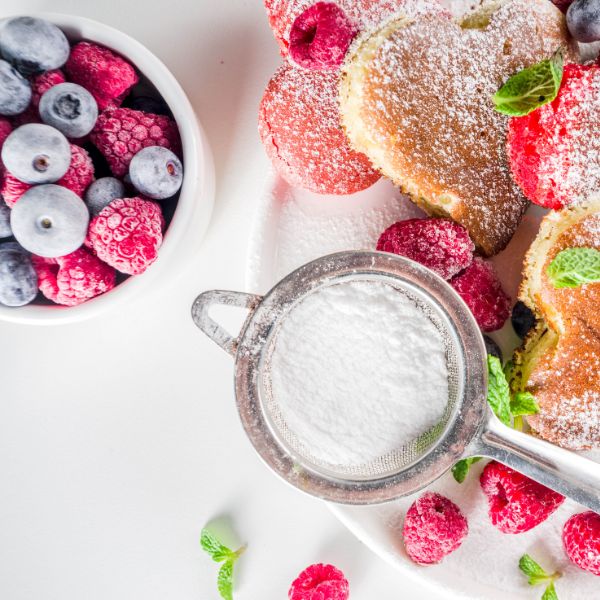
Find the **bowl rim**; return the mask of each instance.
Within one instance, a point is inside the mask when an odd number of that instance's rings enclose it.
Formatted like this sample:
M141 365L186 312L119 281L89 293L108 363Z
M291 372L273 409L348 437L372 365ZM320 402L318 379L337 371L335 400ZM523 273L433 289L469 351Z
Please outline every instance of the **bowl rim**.
M145 273L130 277L112 290L73 307L32 304L14 308L0 305L0 322L8 322L35 325L49 325L78 322L100 315L106 311L138 296L141 292L152 293L182 271L181 261L177 268L173 268L174 256L184 246L188 246L187 254L193 253L200 245L208 228L214 204L215 175L212 154L207 138L186 93L172 73L156 55L140 42L120 30L90 18L57 13L41 12L31 12L34 16L48 20L64 30L70 40L88 40L110 48L127 59L158 91L169 107L177 124L181 138L185 174L176 209L170 224L166 231L157 259ZM161 276L161 285L150 285L157 280ZM0 25L9 18L16 15L0 18Z

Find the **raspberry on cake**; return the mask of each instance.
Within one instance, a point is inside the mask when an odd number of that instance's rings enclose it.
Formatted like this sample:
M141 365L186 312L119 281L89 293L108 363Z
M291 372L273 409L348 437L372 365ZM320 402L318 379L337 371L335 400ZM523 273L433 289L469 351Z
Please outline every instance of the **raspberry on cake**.
M159 204L138 197L112 200L90 223L86 243L101 260L123 273L134 275L142 274L158 257L158 251L163 241L162 232L164 221Z
M491 461L484 469L480 478L480 483L483 491L487 497L489 505L489 514L492 524L503 533L510 534L522 533L532 529L547 519L565 500L563 496L536 482L516 471L495 461Z
M447 219L409 219L395 223L382 233L377 244L377 250L402 255L423 265L434 271L444 279L449 279L468 267L472 263L475 247L464 227Z
M315 564L306 568L293 582L288 592L288 600L348 600L349 596L349 586L348 582L341 571L332 565L324 564Z
M259 132L266 151L280 175L291 185L301 187L320 194L350 194L363 190L377 181L380 176L371 166L366 156L351 149L340 126L337 98L338 74L333 72L300 70L285 64L276 74L268 84L261 102L259 116Z
M71 144L71 163L65 175L55 183L69 189L82 198L85 191L92 182L94 178L94 168L92 160L86 150L74 144ZM2 183L0 189L0 193L7 205L12 208L23 194L33 186L22 182L5 170L2 177Z
M173 120L167 116L153 114L127 108L107 109L99 116L93 131L90 135L91 140L105 157L114 175L118 177L122 177L127 174L130 162L137 153L142 149L149 146L162 146L179 155L181 150L181 143L177 126Z
M404 546L410 558L418 564L427 565L439 563L446 556L458 549L468 534L468 522L457 505L447 498L437 493L426 492L411 505L406 514L403 529Z
M73 47L65 68L71 81L84 87L93 95L101 111L109 107L118 107L129 91L138 81L138 76L132 65L109 49L90 42L80 42Z
M116 282L116 273L114 269L100 260L83 247L63 257L55 258L32 257L33 264L37 272L39 289L45 297L54 302L66 306L75 306L112 289Z
M596 65L567 64L564 69L562 84L556 99L525 116L512 118L509 123L507 143L511 169L515 179L529 200L546 208L559 209L567 205L587 200L600 189L600 137L596 134L600 117L600 67Z
M334 70L342 63L350 44L357 33L356 29L342 10L336 4L327 2L318 2L296 17L290 32L289 51L291 60L298 66L311 70Z

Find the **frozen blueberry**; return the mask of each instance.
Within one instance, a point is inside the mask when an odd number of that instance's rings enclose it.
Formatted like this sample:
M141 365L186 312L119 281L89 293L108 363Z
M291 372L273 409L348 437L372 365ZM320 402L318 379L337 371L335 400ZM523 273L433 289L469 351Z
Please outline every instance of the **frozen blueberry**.
M127 103L126 101L123 105L133 109L153 114L171 116L171 112L167 104L162 99L158 99L148 96L137 96L139 97L131 98Z
M10 215L11 211L4 201L0 195L0 239L10 237L12 234L12 230L10 226Z
M483 336L487 354L497 357L503 364L503 357L501 349L498 345L493 339L486 335Z
M511 319L512 325L515 332L520 338L525 338L528 333L536 325L536 319L534 314L522 301L517 301L512 310Z
M166 148L158 146L151 146L143 149L136 154L131 161L129 169L129 174L132 184L138 191L152 199L158 200L168 198L174 195L181 186L183 178L183 168L181 162L173 152Z
M64 187L50 184L32 187L21 197L11 212L11 225L14 237L26 250L41 256L51 258L64 256L78 249L85 241L89 219L89 213L85 204L76 194Z
M85 194L85 200L92 215L95 216L106 206L114 200L125 196L125 186L121 181L113 177L103 177L93 182L88 188Z
M71 160L71 152L69 143L63 134L56 129L48 125L36 123L29 123L15 129L6 139L2 148L1 157L7 170L16 178L28 184L37 184L54 182L61 178L69 168Z
M567 12L567 22L568 28L572 36L577 40L584 43L600 41L600 0L575 0L570 6Z
M0 52L5 60L10 61L22 74L27 75L59 68L65 64L69 55L70 47L67 39L63 32L53 24L45 20L31 17L16 17L8 20L0 31Z
M16 248L11 244L0 245L0 304L12 307L24 306L34 300L38 292L38 281L36 272L32 264L29 254Z
M43 122L54 127L70 138L79 138L85 136L94 128L98 115L98 107L95 99L86 89L79 85L72 83L63 83L54 86L47 90L41 97L39 107L39 113Z
M31 85L11 64L3 60L0 60L0 114L6 116L13 116L22 113L29 105L32 95Z

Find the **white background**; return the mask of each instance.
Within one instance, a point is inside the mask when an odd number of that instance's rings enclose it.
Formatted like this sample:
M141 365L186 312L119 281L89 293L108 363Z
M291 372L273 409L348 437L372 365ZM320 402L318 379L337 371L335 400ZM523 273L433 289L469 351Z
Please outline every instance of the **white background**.
M322 504L288 488L263 467L244 436L235 409L232 388L232 360L195 330L188 313L195 294L209 288L243 289L249 227L268 165L256 131L257 106L264 86L280 60L260 0L51 0L2 0L2 14L48 11L81 14L118 27L144 43L166 63L184 87L205 127L215 155L217 174L217 197L213 221L199 256L180 256L181 279L176 284L85 324L43 328L0 324L0 597L4 600L184 599L216 600L216 567L199 548L200 529L209 520L224 516L249 548L239 564L235 600L284 600L290 582L307 564L330 561L343 569L350 580L353 600L437 599L442 598L395 573L346 532Z

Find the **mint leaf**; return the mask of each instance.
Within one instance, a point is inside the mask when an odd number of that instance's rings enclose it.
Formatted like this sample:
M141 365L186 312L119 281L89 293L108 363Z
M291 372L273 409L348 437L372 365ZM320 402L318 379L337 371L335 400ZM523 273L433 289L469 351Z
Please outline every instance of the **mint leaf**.
M223 600L233 600L233 568L235 559L229 559L220 568L217 581L217 588Z
M452 469L452 473L455 480L459 483L463 483L470 469L471 465L481 460L481 457L472 457L463 459L456 463Z
M221 562L230 558L234 554L231 549L222 544L208 529L204 528L201 533L200 545L210 555L215 562Z
M542 596L541 600L558 600L558 598L557 594L555 590L554 582L552 581L547 587L543 595Z
M488 386L487 399L492 409L501 422L509 426L511 425L510 396L510 392L508 383L504 374L500 360L496 356L487 355L488 369Z
M532 583L531 579L534 578L543 580L547 578L547 574L541 566L528 554L524 554L519 561L519 568L529 579L529 585L535 585L540 582L536 580L536 583Z
M563 74L564 56L560 48L551 59L544 60L513 75L500 89L493 97L493 101L498 112L511 116L521 116L526 115L543 105L553 101L557 96L562 80Z
M573 288L588 283L600 282L600 251L593 248L569 248L558 253L547 269L547 275L555 288Z
M513 416L530 415L539 413L540 408L534 396L528 392L517 392L513 397L510 403L510 410Z
M542 597L542 600L558 600L554 585L554 581L560 577L560 574L556 572L549 575L530 555L526 554L519 559L519 568L528 578L529 585L533 586L545 583L548 584L546 589Z

